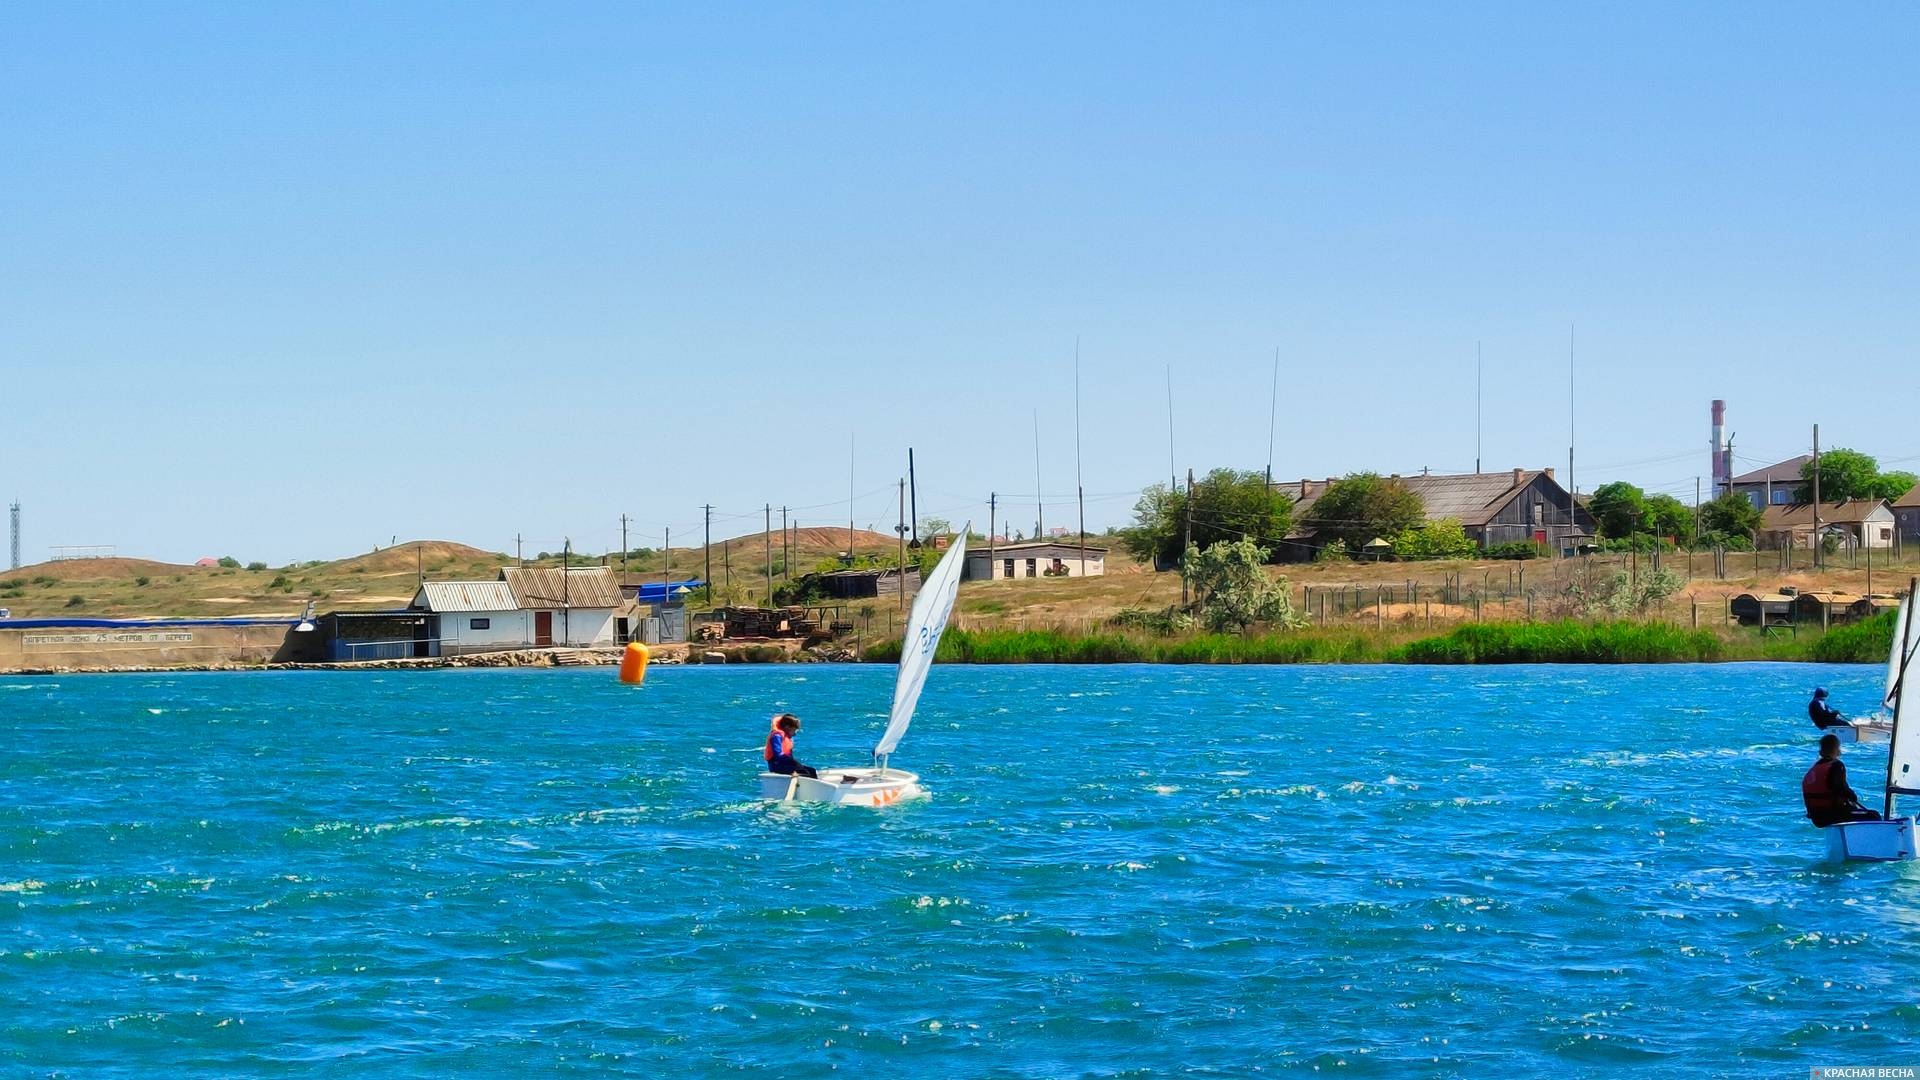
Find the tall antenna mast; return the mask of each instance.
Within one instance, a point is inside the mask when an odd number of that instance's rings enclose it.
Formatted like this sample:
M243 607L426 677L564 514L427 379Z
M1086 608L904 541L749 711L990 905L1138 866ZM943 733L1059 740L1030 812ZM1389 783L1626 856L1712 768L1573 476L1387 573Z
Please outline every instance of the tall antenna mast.
M1569 509L1568 532L1568 549L1575 548L1574 537L1577 526L1576 503L1576 488L1574 471L1575 413L1575 327L1570 322L1569 331L1569 439L1568 462L1568 503Z
M1269 440L1265 480L1268 487L1272 486L1272 467L1274 434L1277 418L1277 389L1280 355L1280 350L1277 345L1275 350L1270 401L1270 415Z
M1480 475L1482 467L1481 445L1482 429L1482 346L1478 340L1476 346L1476 441L1475 474Z
M1169 363L1166 368L1166 381L1169 427L1169 448L1170 492L1178 493L1179 488L1175 460L1174 437L1174 414L1173 395L1171 381L1171 367Z
M21 505L16 499L9 505L10 523L10 569L19 569L21 565L20 546L20 527Z
M1039 428L1036 408L1033 412L1035 459L1036 481L1036 502L1037 514L1035 539L1039 540L1044 532L1044 505L1041 490Z
M853 566L854 548L855 456L855 435L850 432L849 441L849 519L847 561L849 567Z
M1084 516L1084 488L1081 469L1080 377L1080 339L1076 334L1074 383L1075 417L1076 486L1077 494L1080 574L1083 578L1086 574L1086 550Z

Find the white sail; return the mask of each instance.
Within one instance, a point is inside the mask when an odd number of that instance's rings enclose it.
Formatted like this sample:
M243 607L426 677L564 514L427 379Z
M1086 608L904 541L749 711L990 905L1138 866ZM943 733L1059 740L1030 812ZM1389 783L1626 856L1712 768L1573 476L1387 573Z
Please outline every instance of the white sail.
M1909 597L1902 596L1898 607L1886 673L1883 704L1889 710L1893 709L1895 687L1899 677L1903 655L1911 632L1910 627L1912 614Z
M958 532L947 552L921 587L912 605L904 636L888 726L873 752L877 758L891 754L908 728L939 642L951 615L964 562L969 524Z
M1892 732L1890 738L1887 786L1889 805L1894 794L1920 795L1920 641L1904 640L1899 673L1893 690L1894 704ZM1906 639L1920 637L1913 630L1911 615Z

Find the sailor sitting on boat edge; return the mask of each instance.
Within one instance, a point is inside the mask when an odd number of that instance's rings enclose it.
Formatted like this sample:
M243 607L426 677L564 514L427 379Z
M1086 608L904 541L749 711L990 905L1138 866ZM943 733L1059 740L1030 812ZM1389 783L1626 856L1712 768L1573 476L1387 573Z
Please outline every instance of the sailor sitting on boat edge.
M1802 790L1807 816L1816 827L1824 827L1848 821L1876 821L1882 819L1880 814L1861 805L1858 796L1847 783L1844 765L1840 762L1841 744L1837 735L1827 734L1819 742L1819 760L1803 775Z
M1815 688L1812 698L1807 706L1810 718L1819 729L1847 726L1851 726L1841 713L1828 702L1828 691L1824 688Z
M794 737L800 729L800 723L797 717L790 713L781 713L773 716L771 730L763 751L769 772L785 775L797 774L809 778L817 778L817 771L798 762L793 755Z

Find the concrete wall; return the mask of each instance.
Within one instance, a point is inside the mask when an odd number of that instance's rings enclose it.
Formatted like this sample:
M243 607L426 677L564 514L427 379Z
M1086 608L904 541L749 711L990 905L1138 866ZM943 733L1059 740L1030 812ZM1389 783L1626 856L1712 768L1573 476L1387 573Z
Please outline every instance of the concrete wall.
M286 658L293 635L290 623L240 626L198 625L114 628L64 627L17 629L0 627L0 671L60 669L107 670L124 667L159 667L261 662Z
M986 548L966 552L966 580L992 580L1023 579L1028 576L1027 560L1034 559L1033 577L1037 579L1046 578L1056 559L1064 568L1065 574L1054 573L1052 577L1081 577L1081 562L1078 549L1001 552L997 550L990 560ZM1085 562L1085 576L1102 576L1104 572L1104 553L1088 550ZM1014 564L1011 576L1005 567L1009 559Z
M557 646L569 645L582 647L615 644L614 609L581 608L576 607L569 610L554 609L552 615L553 644ZM527 615L527 640L532 641L533 619L530 611Z
M513 611L465 612L438 612L442 655L448 656L471 652L530 646L533 640L532 614L524 610ZM487 620L488 629L476 630L470 625L474 619ZM560 618L556 614L556 643L558 635Z

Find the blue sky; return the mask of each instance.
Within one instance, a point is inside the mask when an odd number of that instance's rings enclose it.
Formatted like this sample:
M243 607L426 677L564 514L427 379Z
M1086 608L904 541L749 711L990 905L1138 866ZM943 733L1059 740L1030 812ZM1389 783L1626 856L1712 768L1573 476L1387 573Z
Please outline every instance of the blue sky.
M1803 451L1810 431L1908 468L1920 463L1917 272L1920 90L1911 61L1920 12L1904 5L1168 5L37 5L0 8L0 494L24 502L27 562L64 543L174 560L224 553L276 562L347 555L398 538L448 538L500 550L616 547L624 512L636 545L695 538L703 503L716 505L716 533L757 530L762 504L798 506L803 524L846 522L852 432L856 521L890 527L908 445L918 455L921 513L981 520L994 490L1031 529L1036 409L1048 520L1067 522L1074 485L1074 346L1082 352L1082 459L1090 525L1124 522L1139 488L1168 473L1167 371L1174 377L1176 466L1264 468L1274 349L1282 369L1274 470L1281 478L1473 467L1475 342L1485 349L1485 467L1565 465L1569 326L1576 328L1579 487L1620 478L1688 497L1706 465L1708 399L1727 398L1740 469Z

